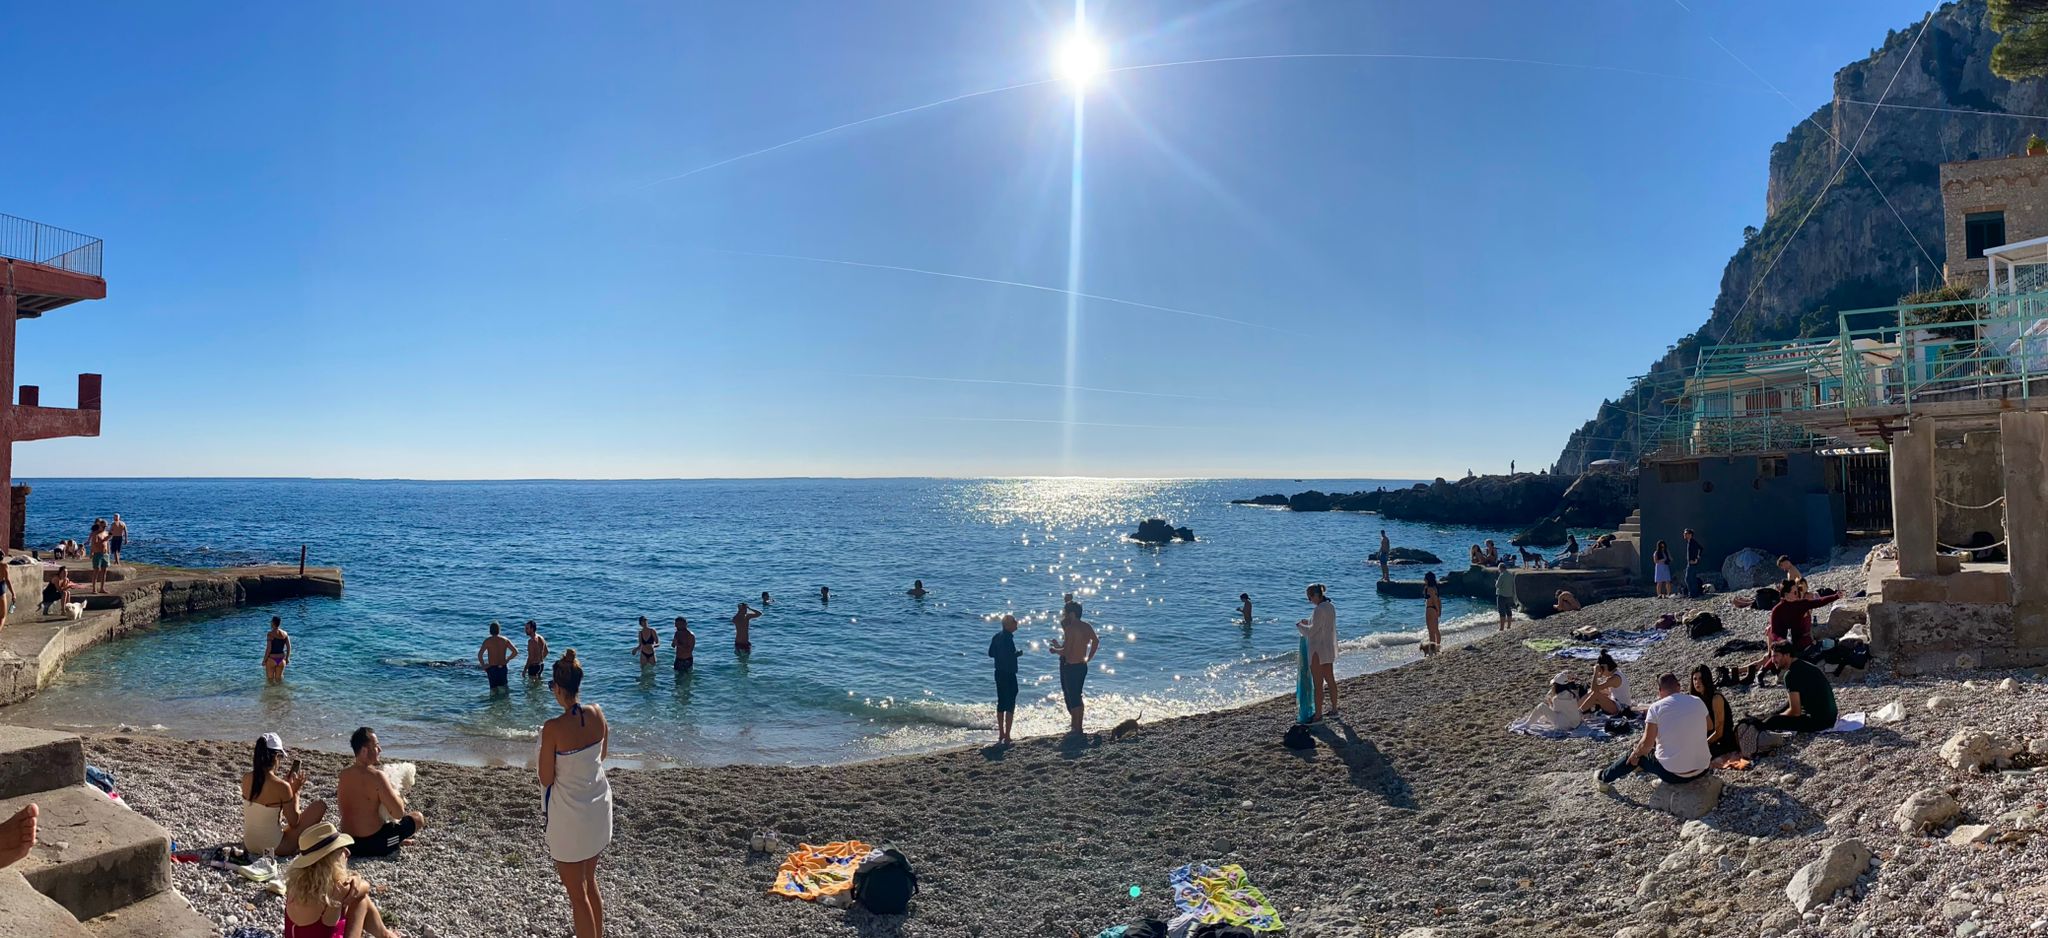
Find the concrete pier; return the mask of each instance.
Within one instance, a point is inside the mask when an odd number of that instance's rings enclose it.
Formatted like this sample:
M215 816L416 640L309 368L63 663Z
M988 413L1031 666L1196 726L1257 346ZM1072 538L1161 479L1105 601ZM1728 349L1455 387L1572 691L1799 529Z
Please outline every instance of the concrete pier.
M211 569L190 569L119 563L109 570L105 593L89 592L90 568L86 561L62 562L72 580L89 586L72 590L72 601L87 606L78 620L61 611L54 615L43 615L39 608L47 568L44 563L8 564L5 569L14 600L5 628L0 630L0 707L33 697L61 672L64 663L84 649L177 616L255 605L303 596L341 596L344 583L339 568L305 567L277 565Z

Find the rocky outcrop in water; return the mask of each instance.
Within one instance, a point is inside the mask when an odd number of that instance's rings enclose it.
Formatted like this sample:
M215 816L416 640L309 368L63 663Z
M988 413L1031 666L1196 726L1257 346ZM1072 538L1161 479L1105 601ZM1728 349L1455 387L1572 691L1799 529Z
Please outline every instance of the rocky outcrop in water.
M1191 541L1195 539L1193 532L1188 527L1175 527L1163 519L1153 518L1141 522L1137 531L1129 536L1132 540L1150 544L1163 544L1175 541Z
M1746 240L1724 268L1720 291L1705 326L1679 340L1650 366L1648 375L1615 400L1604 401L1593 418L1570 436L1555 467L1576 474L1601 457L1634 461L1641 414L1662 413L1669 388L1694 364L1701 343L1772 341L1835 333L1837 311L1894 304L1918 283L1937 282L1945 255L1938 172L1940 162L2018 154L2040 122L1976 114L2048 115L2048 80L2010 82L1992 75L1988 61L1999 36L1987 26L1984 0L1967 0L1941 7L1907 60L1919 22L1892 32L1871 55L1836 72L1833 97L1770 151L1766 217L1758 234ZM1826 186L1842 158L1837 141L1863 140L1856 153L1869 178L1853 164L1832 187ZM1888 105L1871 118L1874 103L1881 94Z
M1611 473L1594 473L1584 481L1556 474L1522 473L1509 476L1473 476L1451 482L1440 479L1406 488L1347 493L1326 493L1314 489L1290 496L1268 495L1234 501L1238 504L1285 505L1292 511L1374 511L1393 519L1469 525L1520 525L1555 515L1566 517L1570 525L1592 527L1616 525L1634 506L1633 484L1627 477Z

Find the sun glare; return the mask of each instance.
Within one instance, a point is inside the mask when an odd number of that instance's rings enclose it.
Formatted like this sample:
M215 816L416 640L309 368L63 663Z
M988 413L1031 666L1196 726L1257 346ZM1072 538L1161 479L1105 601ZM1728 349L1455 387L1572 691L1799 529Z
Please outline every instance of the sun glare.
M1077 91L1085 90L1096 81L1106 69L1107 55L1101 44L1085 33L1075 33L1062 41L1055 51L1054 60L1055 73Z

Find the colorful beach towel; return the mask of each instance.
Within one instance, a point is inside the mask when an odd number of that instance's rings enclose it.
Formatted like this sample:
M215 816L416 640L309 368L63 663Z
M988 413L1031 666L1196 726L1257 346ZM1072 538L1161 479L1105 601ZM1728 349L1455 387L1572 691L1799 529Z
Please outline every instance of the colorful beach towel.
M1570 644L1569 639L1549 638L1547 639L1526 639L1522 641L1523 645L1531 650L1546 654L1556 651Z
M1183 921L1198 924L1226 923L1257 931L1276 931L1284 927L1273 906L1251 882L1238 864L1229 864L1218 868L1194 862L1173 871L1169 878L1176 905L1182 913L1173 924L1177 934Z
M808 901L849 891L851 887L853 874L860 864L874 849L860 841L845 841L816 846L801 843L781 864L769 892Z
M1646 650L1641 647L1604 648L1596 646L1577 645L1561 648L1552 653L1550 657L1578 660L1596 660L1604 650L1617 662L1633 662L1639 660Z

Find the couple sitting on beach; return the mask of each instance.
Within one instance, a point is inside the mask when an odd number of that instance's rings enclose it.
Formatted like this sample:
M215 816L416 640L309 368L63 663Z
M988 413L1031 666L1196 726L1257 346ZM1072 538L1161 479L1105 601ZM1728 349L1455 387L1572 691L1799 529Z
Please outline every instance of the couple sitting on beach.
M1769 717L1734 719L1731 706L1716 687L1710 670L1704 663L1692 669L1690 693L1682 692L1679 677L1668 672L1659 679L1659 699L1647 709L1644 734L1630 753L1597 774L1597 786L1604 792L1611 792L1613 782L1634 771L1652 774L1670 785L1691 782L1732 761L1772 748L1784 739L1771 734L1824 732L1836 726L1839 711L1830 683L1817 666L1798 657L1796 648L1789 642L1777 642L1771 650L1772 663L1785 672L1786 704Z
M355 760L338 775L336 797L340 807L340 830L353 838L348 852L357 857L391 856L426 825L423 813L409 809L400 790L410 781L411 765L380 763L381 748L374 730L362 726L350 737ZM264 733L255 744L252 771L242 776L245 850L253 854L269 853L282 857L291 856L305 833L321 825L329 806L318 799L302 806L301 794L307 778L296 759L280 771L280 764L285 752L281 739L274 733Z

